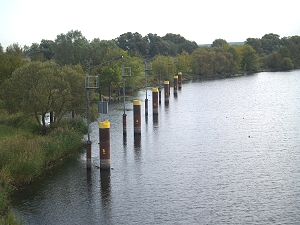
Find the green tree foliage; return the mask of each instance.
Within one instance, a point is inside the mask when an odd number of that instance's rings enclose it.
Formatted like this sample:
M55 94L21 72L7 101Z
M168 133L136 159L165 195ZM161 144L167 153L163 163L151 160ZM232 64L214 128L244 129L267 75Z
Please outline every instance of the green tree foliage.
M13 71L18 68L22 66L24 64L24 60L22 58L22 50L20 46L16 43L15 44L8 46L5 53L2 52L0 55L0 85L7 79L11 77Z
M46 125L46 113L51 112L55 113L56 122L58 123L64 115L72 110L76 110L80 111L85 100L84 77L85 76L82 70L78 67L67 66L61 67L57 64L49 61L50 62L33 62L25 65L14 71L12 77L4 82L1 88L1 95L3 99L5 107L10 113L18 112L22 112L26 115L35 117L43 132L45 131Z
M178 60L177 66L177 70L182 72L189 73L191 72L192 57L191 56L188 52L184 51L183 50L181 54L177 56Z
M227 41L223 39L215 39L212 44L211 47L219 47L225 49L223 50L227 50L229 49L229 45Z
M205 47L201 47L197 49L192 53L192 57L193 59L192 64L193 72L202 76L204 75L207 76L211 76L215 75L214 65L215 59L215 52L211 49L213 48Z
M221 39L216 39L211 46L215 47L201 47L195 50L192 54L192 65L193 71L197 74L204 76L216 76L222 75L220 76L236 73L238 69L239 58L238 53L235 48L229 46L229 45L225 40Z
M99 65L106 61L110 60L108 56L110 51L120 51L119 47L118 47L114 41L109 41L97 39L93 39L90 44L90 51L89 58L86 59L89 59L88 65L85 65L86 68L86 66L90 67L94 67ZM118 54L122 54L121 52Z
M76 30L75 31L71 30L67 34L63 34L57 35L57 37L54 42L52 46L54 53L53 59L60 65L68 65L70 64L75 65L79 63L83 64L85 60L89 58L89 43L85 37L84 37L80 31Z
M174 56L180 54L184 51L188 52L190 54L198 47L197 43L193 41L186 40L185 38L178 34L167 33L166 35L162 37L163 40L168 42L173 43L174 49L174 51L172 48L172 52L169 52L169 56L170 55ZM162 51L161 53L163 53Z
M279 35L271 33L264 35L261 39L261 45L263 50L265 54L270 54L275 51L279 49L280 45L280 40Z
M151 73L152 77L149 77L155 80L155 83L159 84L159 77L161 80L161 82L165 80L167 80L171 81L176 73L177 71L176 66L178 61L177 57L167 56L159 55L153 59L152 65L152 69Z
M156 34L150 33L144 37L138 33L127 32L121 35L117 38L115 40L118 46L124 50L127 51L130 56L138 56L142 57L148 55L151 57L154 57L160 54L163 55L169 55L174 57L179 54L181 54L183 50L190 54L199 46L194 42L187 40L183 37L178 34L167 33L165 36L161 37Z
M29 57L31 61L44 61L51 60L54 55L52 48L54 44L54 42L50 40L47 40L43 39L40 44L36 43L32 43L32 44L30 47L26 46L24 46L23 54L25 57Z
M262 50L262 46L261 39L255 38L248 38L245 43L246 44L247 44L253 47L253 48L257 53L258 54L260 55L264 53L263 48Z
M154 34L150 33L146 36L149 43L149 53L150 57L153 57L160 54L160 53L168 55L169 47L169 46L168 42L164 41L163 40L161 37L156 34Z
M134 33L128 32L121 35L117 38L116 37L115 41L120 48L126 51L128 51L128 54L131 56L139 56L148 55L149 53L149 44L146 38L144 37L142 37L142 35L136 32Z
M242 71L257 71L258 67L258 57L255 50L250 45L246 44L239 47L238 47L240 50L241 60L241 64L240 66Z

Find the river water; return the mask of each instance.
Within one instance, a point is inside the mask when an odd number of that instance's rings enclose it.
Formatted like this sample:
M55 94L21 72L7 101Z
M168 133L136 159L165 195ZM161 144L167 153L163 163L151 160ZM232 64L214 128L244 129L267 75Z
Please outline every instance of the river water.
M148 90L149 108L149 116L144 116L144 107L145 91L141 91L132 99L126 99L127 129L127 137L123 137L122 128L123 101L109 103L109 112L105 115L100 115L99 122L108 119L111 123L111 172L101 171L95 167L100 165L99 152L98 123L91 123L92 157L93 169L87 173L84 153L77 159L72 160L50 172L45 179L36 182L24 191L18 193L13 197L12 204L16 214L24 218L27 224L300 224L300 70L288 72L265 72L234 78L206 81L196 81L184 83L176 98L171 87L170 105L165 106L163 98L157 119L152 116L152 93ZM133 136L133 99L142 99L142 133L140 139Z

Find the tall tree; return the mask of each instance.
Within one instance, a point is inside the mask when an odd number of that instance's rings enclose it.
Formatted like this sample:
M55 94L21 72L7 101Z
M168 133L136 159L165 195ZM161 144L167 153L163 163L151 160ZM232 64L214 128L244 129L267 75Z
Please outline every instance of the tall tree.
M247 44L248 44L254 48L254 49L257 53L258 54L262 54L263 52L262 46L261 39L257 38L247 38L246 42L244 43Z
M215 39L212 44L211 47L220 47L224 49L224 50L228 50L229 49L229 45L227 41L223 39Z
M258 65L258 57L255 51L251 46L246 44L247 45L241 45L243 46L239 47L241 50L241 69L245 71L257 71Z
M53 57L56 62L60 65L75 65L79 63L84 64L85 60L89 58L89 43L85 37L84 37L80 31L76 30L75 31L71 30L67 34L63 34L57 35L57 37L54 42L52 48L54 52L54 56Z
M60 68L56 63L48 61L49 62L34 62L26 64L14 72L11 78L5 81L1 88L1 95L3 98L4 104L7 110L12 113L21 111L26 115L35 117L38 124L40 125L42 133L44 133L46 129L46 113L51 112L55 112L56 122L59 122L66 112L76 109L80 110L84 104L84 97L80 96L85 96L84 81L84 73L77 68L67 67Z
M146 39L147 38L143 38L142 35L137 32L134 33L128 32L121 35L117 38L115 40L118 46L124 50L127 51L130 56L139 56L148 55L149 53L149 44Z
M178 60L178 62L177 67L178 71L185 72L191 72L191 65L192 59L191 55L188 52L184 51L179 55L177 56Z
M15 70L20 67L24 64L24 61L22 57L22 50L18 44L13 44L15 45L10 45L5 53L0 54L0 86L5 80L10 78L14 70Z
M270 33L269 34L265 34L261 39L261 46L265 54L270 54L275 51L279 49L280 45L280 36L276 34Z

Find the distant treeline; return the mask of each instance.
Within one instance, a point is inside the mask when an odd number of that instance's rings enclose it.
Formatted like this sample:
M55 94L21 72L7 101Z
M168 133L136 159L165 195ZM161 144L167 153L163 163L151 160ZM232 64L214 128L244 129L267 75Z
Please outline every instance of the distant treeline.
M126 62L135 68L134 73L140 74L143 70L143 64L147 58L153 65L152 74L155 80L160 73L167 77L179 71L187 73L208 77L213 76L224 76L239 73L261 71L261 70L278 71L296 69L300 68L300 37L296 36L279 38L279 35L270 33L265 35L261 38L249 38L242 44L232 44L223 39L217 39L209 46L199 46L196 42L187 40L179 34L173 34L169 33L162 37L151 33L145 36L138 33L127 32L112 40L100 40L98 37L89 42L78 30L72 30L67 33L57 35L55 40L43 40L39 43L34 43L30 46L21 46L17 43L8 46L5 52L0 43L0 84L6 79L10 77L13 71L24 64L31 61L38 61L43 62L51 60L62 66L67 65L75 65L80 64L84 69L93 67L121 54L125 56ZM95 74L108 73L108 70L102 67L93 72ZM121 79L116 79L117 83ZM113 78L110 83L114 81Z

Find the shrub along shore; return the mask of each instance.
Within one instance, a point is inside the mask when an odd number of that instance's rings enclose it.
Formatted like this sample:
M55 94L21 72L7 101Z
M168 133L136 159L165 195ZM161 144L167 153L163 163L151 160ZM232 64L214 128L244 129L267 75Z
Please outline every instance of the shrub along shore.
M50 128L46 135L40 135L38 132L39 128L31 121L25 118L21 114L11 115L0 113L0 224L22 224L23 220L15 218L10 205L10 196L13 192L18 190L44 175L47 170L60 163L66 158L77 156L84 147L83 134L87 133L87 127L85 123L82 119L67 119L61 122L59 127Z

